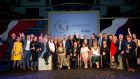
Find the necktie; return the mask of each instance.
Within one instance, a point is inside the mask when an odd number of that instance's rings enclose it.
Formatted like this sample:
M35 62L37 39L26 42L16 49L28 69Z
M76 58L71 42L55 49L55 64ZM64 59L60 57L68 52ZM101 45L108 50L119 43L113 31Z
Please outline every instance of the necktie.
M119 50L121 50L121 45L122 41L119 41Z

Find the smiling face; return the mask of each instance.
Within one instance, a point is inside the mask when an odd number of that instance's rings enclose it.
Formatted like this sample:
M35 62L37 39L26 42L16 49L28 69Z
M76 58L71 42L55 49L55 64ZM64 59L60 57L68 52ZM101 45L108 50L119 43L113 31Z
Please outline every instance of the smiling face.
M37 41L37 36L34 36L33 41Z
M84 43L82 43L82 46L85 47L87 45Z
M119 40L123 40L123 35L121 33L119 36Z
M27 40L30 40L30 35L27 35Z
M112 40L113 38L113 36L111 34L109 37L109 40Z
M21 37L18 36L16 40L18 42L22 41L21 40Z
M107 42L105 41L103 41L103 46L106 46L107 44Z
M126 38L129 43L132 39L132 37L128 35L127 34Z
M47 43L47 38L44 37L43 40L44 43Z
M63 43L59 43L59 46L62 47L63 47Z
M16 34L13 33L11 36L12 39L16 39Z

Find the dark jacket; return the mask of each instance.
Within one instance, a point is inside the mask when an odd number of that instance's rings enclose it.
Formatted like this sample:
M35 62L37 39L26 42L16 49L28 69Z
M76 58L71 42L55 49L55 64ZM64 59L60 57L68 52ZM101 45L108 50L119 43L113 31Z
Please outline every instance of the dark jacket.
M133 41L129 42L127 42L127 45L130 45L131 48L127 50L129 51L127 54L127 58L136 58L136 50L135 52L136 47L136 43Z

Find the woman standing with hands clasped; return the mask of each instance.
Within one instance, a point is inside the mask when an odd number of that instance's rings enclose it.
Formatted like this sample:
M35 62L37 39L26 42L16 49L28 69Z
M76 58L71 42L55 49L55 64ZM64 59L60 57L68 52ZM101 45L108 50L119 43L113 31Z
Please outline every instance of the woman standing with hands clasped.
M23 57L23 50L22 45L21 38L18 36L16 40L16 42L14 42L13 49L12 50L11 59L13 62L13 69L18 69L18 68L20 65L21 61Z

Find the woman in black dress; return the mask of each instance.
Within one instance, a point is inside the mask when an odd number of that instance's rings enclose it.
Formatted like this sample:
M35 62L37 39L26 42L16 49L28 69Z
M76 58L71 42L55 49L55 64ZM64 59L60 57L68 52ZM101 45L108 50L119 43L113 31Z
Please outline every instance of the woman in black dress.
M31 57L32 57L31 62L31 70L37 70L38 62L38 51L39 51L38 47L37 36L36 36L32 39L34 40L30 43Z
M140 67L140 41L137 37L137 35L133 33L133 35L131 32L129 27L128 29L128 33L132 38L132 39L137 45L136 49L137 61L137 65L139 69Z
M129 66L128 71L136 72L135 71L137 63L136 54L135 48L136 50L136 44L133 40L132 42L132 37L129 35L126 36L127 40L127 51L126 49L127 54L128 64Z
M111 57L110 56L109 53L110 55L109 51L109 47L107 46L107 42L105 41L103 41L103 45L100 49L100 52L102 56L102 60L101 64L102 62L102 67L105 68L109 67L109 61L106 59Z

